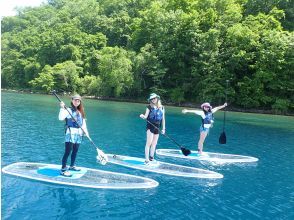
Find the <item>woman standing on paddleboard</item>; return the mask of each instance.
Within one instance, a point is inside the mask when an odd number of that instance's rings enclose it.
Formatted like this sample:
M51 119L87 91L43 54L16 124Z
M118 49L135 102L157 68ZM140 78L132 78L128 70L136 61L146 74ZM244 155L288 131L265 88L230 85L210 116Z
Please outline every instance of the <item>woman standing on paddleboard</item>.
M60 101L60 105L59 120L65 120L66 124L65 139L65 151L63 156L62 161L61 175L70 177L71 173L67 169L66 163L68 158L71 152L71 161L69 169L71 171L80 171L80 169L75 166L75 162L80 143L82 142L83 135L89 136L87 129L85 118L85 114L81 98L81 96L77 94L72 97L71 103L71 107L66 109L64 102ZM85 135L84 132L82 132L85 131Z
M147 120L146 130L146 135L147 135L146 139L145 152L145 163L148 164L150 160L151 161L155 159L154 158L155 151L159 136L159 130L162 125L162 128L161 133L164 134L165 132L165 112L164 108L161 103L160 98L157 94L153 93L148 97L149 104L146 109L145 114L141 114L140 117Z
M202 123L200 127L200 137L198 143L198 153L201 154L203 150L203 145L208 133L209 133L209 129L212 127L214 120L213 114L217 111L227 106L227 103L224 103L224 105L213 108L212 107L207 101L205 104L204 102L201 106L202 111L200 110L190 110L184 109L183 108L182 113L193 113L201 116L202 120Z

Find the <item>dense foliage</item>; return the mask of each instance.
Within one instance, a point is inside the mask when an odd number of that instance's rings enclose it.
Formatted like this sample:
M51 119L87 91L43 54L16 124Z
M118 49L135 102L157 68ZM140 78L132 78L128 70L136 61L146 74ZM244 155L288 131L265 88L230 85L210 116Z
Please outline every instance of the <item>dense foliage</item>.
M38 90L48 92L53 89L66 92L78 92L84 95L90 95L121 98L145 98L149 92L158 92L167 101L175 103L208 101L218 104L225 101L226 80L230 80L227 92L229 102L234 106L243 108L270 109L281 113L292 112L294 108L294 89L293 72L294 68L293 49L293 6L289 0L267 0L263 1L253 0L48 0L48 3L36 8L19 9L17 16L3 18L1 23L2 33L2 88L10 88Z

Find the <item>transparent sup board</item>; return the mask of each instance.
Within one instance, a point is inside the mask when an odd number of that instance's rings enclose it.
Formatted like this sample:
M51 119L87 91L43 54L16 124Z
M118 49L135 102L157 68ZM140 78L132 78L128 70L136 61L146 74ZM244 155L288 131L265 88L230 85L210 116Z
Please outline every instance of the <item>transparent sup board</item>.
M1 169L3 173L24 178L50 183L82 187L90 188L107 189L136 189L151 188L156 187L160 184L156 181L148 178L132 175L112 172L95 169L80 167L81 171L69 171L72 175L71 177L67 177L60 175L60 170L61 166L54 164L33 163L25 162L19 162L8 165Z
M152 172L169 175L176 176L184 177L199 178L212 178L214 179L223 178L223 175L216 172L211 171L202 169L179 165L168 163L157 161L152 161L147 164L145 164L145 159L143 158L132 157L119 155L107 154L109 161L107 162L111 163L124 166L126 167L147 171Z
M208 161L212 162L221 163L240 163L257 162L258 158L253 157L249 156L238 155L230 154L215 153L209 152L202 152L204 153L200 154L199 155L197 151L191 151L191 155L186 156L182 154L181 150L173 149L157 149L156 152L157 155L162 156L180 158L194 160Z

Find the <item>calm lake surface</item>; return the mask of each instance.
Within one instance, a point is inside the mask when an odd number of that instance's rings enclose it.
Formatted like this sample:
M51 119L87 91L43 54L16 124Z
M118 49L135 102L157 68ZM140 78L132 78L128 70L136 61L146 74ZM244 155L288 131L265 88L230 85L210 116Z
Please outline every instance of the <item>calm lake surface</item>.
M216 112L215 117L215 123L206 141L204 150L212 152L238 154L252 156L259 158L258 163L250 164L215 165L193 161L187 161L164 158L156 158L163 161L212 170L223 174L224 178L220 180L203 180L168 176L136 170L110 164L103 166L96 162L96 150L86 138L80 147L77 159L77 165L96 169L100 169L148 177L158 181L160 185L156 188L140 190L94 190L82 188L49 184L8 176L2 174L2 198L2 219L140 219L294 219L294 117L238 113L228 112L226 125L227 145L218 144L218 138L222 130L223 112ZM64 149L64 123L58 120L59 107L58 102L54 96L2 92L1 126L2 140L2 167L12 163L22 161L60 164ZM144 157L145 135L145 123L138 115L145 112L146 104L139 104L92 100L84 100L87 117L88 130L92 139L105 152L140 157ZM166 106L167 131L169 135L188 148L196 150L200 117L192 114L181 114L182 108L170 107ZM168 139L161 135L159 141L158 148L178 148ZM70 100L67 96L62 98L69 106Z

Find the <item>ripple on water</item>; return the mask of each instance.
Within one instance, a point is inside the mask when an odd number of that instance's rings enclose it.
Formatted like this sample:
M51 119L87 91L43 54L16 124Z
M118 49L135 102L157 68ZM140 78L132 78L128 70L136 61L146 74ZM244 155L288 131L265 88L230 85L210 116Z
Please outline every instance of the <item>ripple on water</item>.
M259 161L255 164L222 165L174 160L166 158L159 158L164 161L216 171L224 175L223 180L211 180L182 178L150 173L113 165L102 166L96 162L96 149L85 139L79 150L77 165L92 168L132 174L151 178L161 183L157 188L146 190L94 190L48 184L2 175L2 219L186 219L293 219L294 187L292 156L294 152L293 145L294 139L292 126L283 126L291 123L292 118L287 118L286 123L283 117L268 117L252 114L229 113L226 132L228 141L226 145L218 145L218 138L221 130L220 115L216 115L216 124L209 135L205 144L205 150L214 152L238 154L258 157ZM64 150L63 122L58 121L58 104L55 98L50 96L2 93L2 166L19 161L29 161L59 164ZM95 143L108 153L144 157L144 149L146 136L145 129L145 122L139 119L138 115L145 111L146 105L125 103L105 102L94 100L84 100L87 112L87 122L91 136ZM199 120L192 115L183 117L179 108L172 108L167 106L167 127L169 134L179 142L195 150L198 137ZM159 148L178 148L170 140L161 136L159 140ZM63 97L67 102L70 100Z

